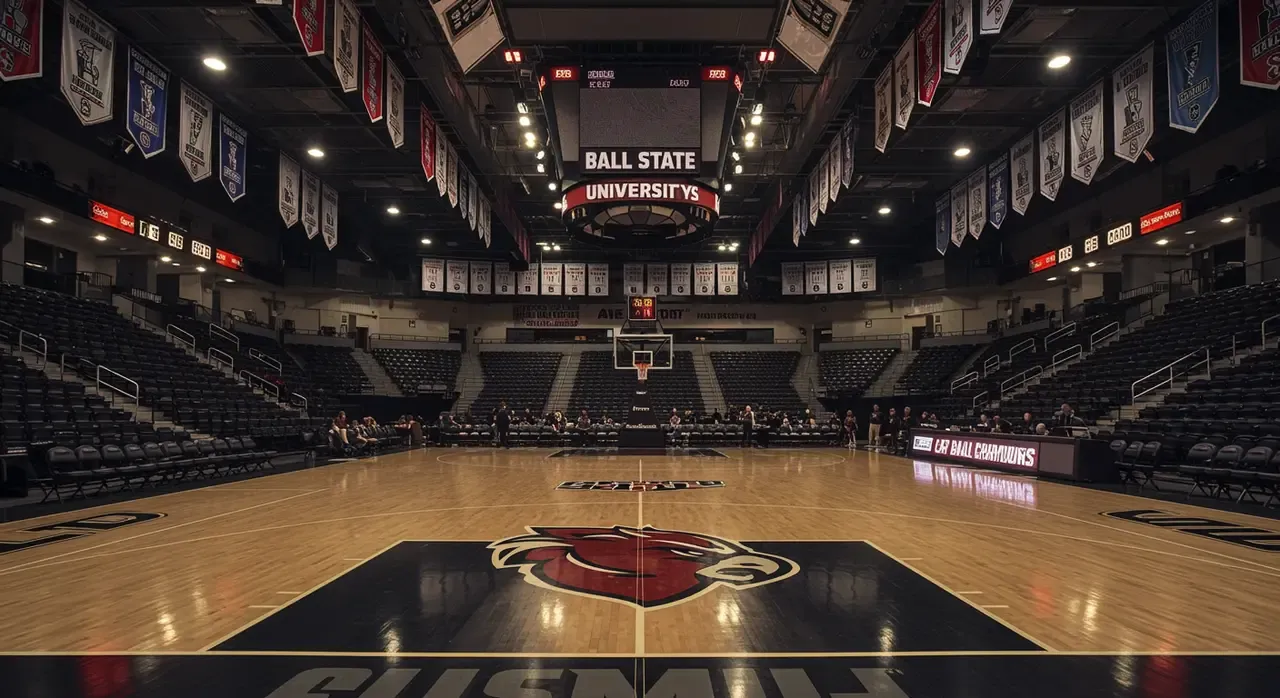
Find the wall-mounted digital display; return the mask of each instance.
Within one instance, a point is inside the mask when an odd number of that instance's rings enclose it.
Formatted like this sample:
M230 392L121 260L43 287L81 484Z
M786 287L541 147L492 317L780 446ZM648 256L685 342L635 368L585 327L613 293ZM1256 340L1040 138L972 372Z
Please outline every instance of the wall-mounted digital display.
M657 306L656 299L651 296L632 296L629 300L629 306L628 319L640 321L653 320L657 319Z

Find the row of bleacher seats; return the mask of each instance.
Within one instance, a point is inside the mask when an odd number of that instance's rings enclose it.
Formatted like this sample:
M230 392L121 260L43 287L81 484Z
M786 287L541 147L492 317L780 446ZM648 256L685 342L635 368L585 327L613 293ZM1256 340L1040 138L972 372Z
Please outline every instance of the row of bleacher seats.
M616 446L622 425L594 424L585 429L570 427L561 432L545 425L515 425L509 432L510 443L514 446L564 447L569 446ZM667 445L684 447L722 445L739 445L743 443L742 426L737 424L697 425L682 425L675 428L663 423L660 427ZM803 427L781 431L771 436L775 445L831 445L839 442L839 429L829 426ZM493 427L487 424L465 424L441 429L441 445L494 445L498 439Z
M848 397L861 397L899 352L898 348L867 348L822 351L819 356L819 362L821 381L829 396Z
M563 356L558 352L531 352L497 351L479 353L479 359L485 385L470 407L470 412L485 421L504 399L510 408L519 410L527 408L538 414L542 413Z
M375 348L371 353L405 395L416 395L420 392L434 392L438 390L436 386L443 386L443 392L450 393L454 391L461 362L461 355L460 351L417 349L389 348Z
M1117 454L1117 465L1125 482L1137 484L1140 491L1149 485L1158 490L1161 482L1177 482L1189 487L1188 496L1198 493L1214 498L1233 499L1238 502L1248 497L1253 503L1259 503L1258 496L1265 495L1264 507L1280 499L1280 438L1246 439L1228 443L1225 436L1210 436L1193 442L1175 439L1117 438L1111 442L1111 450Z
M29 367L19 357L3 354L0 358L0 452L22 450L30 442L52 442L69 445L100 443L102 438L137 428L133 415L110 407L102 396L86 394L84 384L52 380L41 371Z
M898 389L910 392L941 392L948 389L951 377L977 349L979 345L973 343L922 347L917 350L910 363L896 383Z
M807 407L791 383L800 362L800 353L791 351L711 351L710 357L725 403L737 409L749 404L758 409L764 407L771 411L782 411L792 414L801 414Z
M637 382L636 373L632 370L621 370L614 367L614 353L606 351L586 351L581 354L569 402L569 415L570 419L584 408L595 417L612 416L615 420L625 422L629 412ZM705 409L693 363L692 352L676 351L673 355L671 369L653 369L648 374L647 385L651 406L659 422L674 408L683 414L687 409L701 415Z
M326 386L329 391L340 394L367 394L372 392L372 384L353 355L355 349L351 347L290 343L287 349L298 357L313 383Z

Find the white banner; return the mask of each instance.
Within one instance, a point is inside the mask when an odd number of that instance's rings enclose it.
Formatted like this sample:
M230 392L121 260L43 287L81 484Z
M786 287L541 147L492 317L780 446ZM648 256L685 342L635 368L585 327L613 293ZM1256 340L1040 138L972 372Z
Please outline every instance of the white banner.
M786 11L778 32L778 42L813 72L818 73L836 38L850 3L846 0L791 0L786 7Z
M478 203L478 210L480 233L486 248L490 247L492 242L491 223L491 207L488 199L484 196L480 196Z
M895 110L894 115L894 125L903 130L907 128L912 112L917 100L916 72L916 34L913 30L897 53L893 61L894 69Z
M527 271L517 272L517 289L518 295L538 295L539 291L539 268L537 263L530 263Z
M973 42L973 0L945 0L945 8L943 20L944 73L959 74Z
M75 0L66 0L64 7L64 19L62 41L61 91L75 112L82 125L91 125L109 121L113 118L115 30L98 16ZM10 20L9 13L6 9L4 20ZM12 6L13 2L6 2L6 6Z
M851 260L834 260L829 262L828 266L829 270L829 292L833 294L842 294L852 292L852 264Z
M951 214L952 218L951 241L954 246L961 247L968 233L969 224L968 211L968 195L967 182L961 181L951 189Z
M875 258L853 259L853 264L854 292L875 292L877 289L877 263Z
M819 208L821 203L825 202L825 198L820 198L821 194L821 173L818 167L809 174L808 183L809 223L811 227L816 225L819 214Z
M492 274L492 265L488 262L470 262L470 293L475 294L488 295L492 294L491 278Z
M339 85L343 92L354 92L358 86L358 50L360 18L352 0L335 0L333 23L333 66Z
M200 181L210 176L212 171L211 158L212 104L204 95L183 81L180 87L180 105L179 122L180 160L193 181Z
M563 267L562 263L543 263L541 266L541 295L562 295Z
M466 294L468 291L468 263L464 261L455 261L451 260L446 262L447 278L447 292L457 294Z
M889 63L877 79L874 85L875 119L874 146L877 151L885 153L890 136L893 119L893 64Z
M644 264L624 264L623 271L623 287L625 296L631 296L644 295Z
M422 292L442 293L445 287L444 272L444 261L437 259L422 259L421 264Z
M968 209L969 219L968 234L978 240L987 221L987 171L985 166L979 168L967 178L968 194Z
M609 295L609 268L608 264L602 264L593 263L588 265L588 295L592 297L605 297Z
M781 286L783 295L805 295L805 286L804 267L803 263L783 263L781 266Z
M1038 126L1038 146L1040 170L1039 185L1040 194L1051 201L1055 200L1064 178L1066 156L1064 140L1065 136L1065 110L1060 110L1047 118Z
M470 180L469 173L464 165L459 163L457 168L458 182L458 199L460 203L459 212L463 220L466 222L469 216L468 199L469 199L468 188Z
M670 295L675 296L686 296L690 295L692 282L692 268L690 264L686 263L676 263L670 265Z
M694 283L694 295L701 296L711 296L715 295L715 263L696 263L693 265Z
M1071 176L1075 179L1089 185L1101 163L1105 151L1103 113L1103 81L1099 80L1096 84L1089 88L1070 103L1070 128L1072 144Z
M1013 0L978 0L981 4L980 23L979 33L985 35L1000 33Z
M792 234L793 246L798 247L801 238L806 229L802 224L803 219L807 216L807 211L805 207L803 194L798 194L793 198L792 217Z
M564 266L564 293L568 296L582 296L586 295L587 287L587 268L585 264L581 263L566 263Z
M281 152L279 156L278 191L278 209L286 228L290 227L297 223L299 218L299 206L301 186L300 177L300 168L297 162Z
M668 282L668 264L648 264L646 274L647 274L646 295L664 296L668 294L667 282Z
M828 294L828 267L827 262L805 262L806 284L806 290L808 294L817 295Z
M447 174L448 198L451 205L457 207L459 199L459 175L460 171L457 152L451 142L446 142L446 161L445 170Z
M830 185L829 176L829 153L823 153L817 166L816 172L818 176L819 186L819 199L818 203L820 213L825 214L828 207Z
M1129 162L1136 162L1145 149L1153 133L1153 103L1154 45L1151 44L1118 67L1112 74L1113 96L1113 127L1115 155Z
M1030 133L1012 147L1010 152L1011 184L1012 193L1011 206L1014 211L1021 215L1025 215L1030 201L1033 197L1035 192L1034 161L1035 163L1034 133Z
M339 197L338 192L325 183L322 187L321 202L321 233L327 248L332 251L338 243L338 207Z
M515 295L516 291L516 283L515 274L511 271L509 263L503 262L494 262L494 279L493 286L495 294L500 295Z
M739 285L739 266L737 262L722 262L716 264L717 272L717 282L719 295L726 296L737 296Z
M840 189L842 166L842 142L840 133L838 132L830 145L826 160L828 166L827 175L829 198L831 202L837 201Z
M505 39L492 0L442 0L431 2L446 37L464 73L468 72Z
M448 158L447 151L447 139L438 123L437 125L435 139L435 158L434 162L435 174L435 180L440 197L446 196L449 184L447 162Z
M394 62L388 57L383 57L386 64L386 73L385 84L386 122L393 146L397 148L403 147L405 139L404 130L405 78Z
M303 226L308 239L313 239L320 231L321 182L315 174L304 170L301 174L302 187L300 200L301 204L300 215Z
M477 230L477 211L478 189L477 183L474 177L468 169L467 176L467 187L468 195L466 203L467 210L466 217L470 223L470 226L473 231Z

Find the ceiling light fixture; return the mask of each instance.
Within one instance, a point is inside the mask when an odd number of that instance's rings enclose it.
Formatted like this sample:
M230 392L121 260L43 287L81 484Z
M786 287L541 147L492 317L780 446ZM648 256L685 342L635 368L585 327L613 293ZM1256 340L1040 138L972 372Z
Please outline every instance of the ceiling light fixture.
M315 159L321 159L325 157L325 152L321 148L317 147L311 147L306 151L309 156Z
M536 139L536 135L531 131L525 131L523 136L526 141L532 141Z
M1229 214L1220 219L1219 222L1223 224L1229 224L1235 221L1235 217Z
M750 124L753 126L760 126L763 121L762 115L758 114L753 114L750 118Z
M748 131L744 133L744 141L749 144L755 141L756 137L756 133L753 131Z
M729 246L730 251L736 251L739 247L739 245L736 241Z
M561 250L561 246L557 244L553 245L551 249L554 251L559 251Z
M859 245L861 242L860 238L854 237L849 240L849 244L852 245Z
M1058 277L1054 276L1050 277L1049 276L1046 280L1050 282L1058 281Z
M537 172L540 173L545 173L545 165L542 163L537 163L536 168Z
M392 205L387 207L386 212L390 215L399 215L402 211L396 206Z
M1192 235L1198 232L1194 229L1190 229L1192 230L1188 230L1183 234L1188 235Z
M726 182L723 186L723 191L728 192L732 191L733 187L733 186L731 182Z
M100 234L98 234L94 236L95 241L103 242L107 240L108 239L106 235Z
M1067 66L1072 60L1070 56L1065 54L1057 54L1050 58L1047 64L1050 69L1057 70L1061 69Z
M741 174L743 171L743 166L740 164L736 164L733 170L735 174Z
M723 244L719 244L717 250L723 252L727 250L727 246Z
M173 262L172 265L172 266L176 267L180 267L181 265L181 264L177 262Z
M544 150L540 150L535 155L536 159L540 160L544 159L545 155L545 151Z
M56 220L48 216L40 216L36 220L46 225L52 225Z
M432 242L430 238L425 238L425 237L420 239L420 244L425 245L430 245Z
M227 283L235 283L235 280L230 278L224 278L224 282Z
M740 160L741 158L740 154L736 151L732 151L731 154L732 159L736 162Z
M970 148L966 146L959 146L954 152L955 157L963 158L969 156L972 152Z
M532 124L530 119L527 115L523 115L519 117L518 122L521 127L528 127Z
M1074 273L1077 273L1081 271L1081 267L1077 266L1070 267L1070 271Z
M889 206L885 205L886 206L881 206L878 210L878 214L882 216L886 216L890 214L892 210Z
M196 271L200 273L204 273L207 269L203 266L196 266Z
M160 261L164 263L168 263L172 261L172 258L168 256L161 256Z
M1091 268L1097 267L1097 263L1091 261L1086 263L1086 267Z
M1168 244L1170 240L1166 238L1162 238L1156 241L1156 245L1158 245L1163 246Z
M220 57L210 55L203 58L202 62L205 67L216 72L226 71L227 65Z
M517 111L521 114L528 114L530 110L527 104L522 102L518 102L516 106L517 106Z
M557 210L561 210L563 208L563 204L559 201L557 201L553 203L553 208Z
M558 186L557 182L553 181L548 183L548 189L554 191L558 188Z

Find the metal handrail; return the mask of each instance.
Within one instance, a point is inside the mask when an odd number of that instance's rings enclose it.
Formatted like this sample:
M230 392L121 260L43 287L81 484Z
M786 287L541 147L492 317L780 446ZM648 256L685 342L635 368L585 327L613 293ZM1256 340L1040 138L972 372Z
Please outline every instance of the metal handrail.
M140 387L137 381L135 381L120 373L99 364L96 366L95 377L95 386L100 390L104 386L126 397L132 398L137 403L139 403L140 393ZM129 393L124 387L113 385L103 379L103 372L106 372L110 377L114 377L133 385L133 393Z
M216 324L208 322L210 338L220 338L235 345L237 352L240 350L240 339L236 334L227 330Z
M1206 375L1210 375L1211 358L1208 346L1202 348L1185 355L1135 381L1131 385L1131 405L1136 404L1137 399L1167 385L1171 385L1178 376L1185 375L1202 365L1206 367ZM1198 358L1202 356L1204 358L1188 366L1180 373L1175 373L1175 367L1186 360L1192 358ZM1139 391L1138 386L1145 381L1159 376L1162 380L1149 387Z
M309 403L308 399L304 396L296 392L292 392L290 396L290 404L297 405L299 400L301 401L301 409L304 415L305 416L309 417L309 410L308 412Z
M990 357L983 363L983 377L989 376L992 373L999 371L1002 363L998 355Z
M980 405L983 405L989 402L989 395L988 391L983 391L974 396L971 407L975 409Z
M1055 372L1060 365L1077 358L1083 356L1083 344L1078 344L1062 350L1054 354L1051 360L1050 370Z
M166 325L166 338L174 340L183 345L192 352L197 352L196 344L194 335L173 324Z
M1020 387L1032 379L1043 373L1043 367L1039 366L1034 366L1004 381L1000 384L999 393L1002 397L1008 391Z
M0 321L1 324L17 331L17 346L20 351L28 351L41 357L37 366L47 365L48 344L47 340L40 335L26 330L20 327L4 321ZM39 342L38 345L34 343L28 344L28 338L33 338Z
M261 389L264 393L272 396L278 404L280 400L280 391L279 386L243 368L238 374L241 379L252 388L256 388Z
M1029 351L1034 353L1036 350L1036 343L1035 338L1030 338L1019 343L1010 349L1009 358L1010 363L1016 355Z
M1089 338L1089 350L1093 351L1098 344L1117 335L1119 332L1120 326L1119 322L1113 322L1091 334Z
M221 365L227 366L234 373L234 357L228 353L215 347L210 346L206 351L206 355L210 362L216 362Z
M1044 341L1044 345L1047 351L1050 344L1060 338L1073 335L1077 329L1077 323L1073 321L1056 330L1046 337Z
M972 371L951 382L950 391L953 395L957 389L965 387L971 384L979 379L979 375L976 371Z
M1280 319L1280 313L1267 318L1262 321L1260 330L1261 334L1261 343L1264 349L1266 347L1267 335L1267 325L1272 321Z
M282 365L280 361L266 354L255 348L250 347L248 351L248 356L252 359L254 359L273 369L278 376L282 371Z

